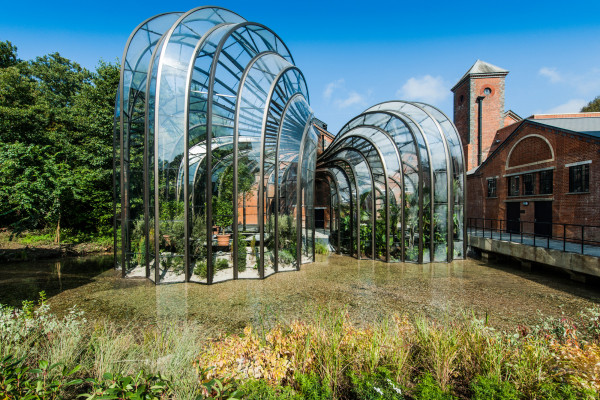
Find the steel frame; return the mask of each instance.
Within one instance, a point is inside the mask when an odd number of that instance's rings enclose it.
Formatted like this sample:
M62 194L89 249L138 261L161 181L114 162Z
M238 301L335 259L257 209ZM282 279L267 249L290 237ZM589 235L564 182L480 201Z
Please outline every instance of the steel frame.
M150 240L154 241L154 283L160 283L160 209L161 205L159 151L160 126L161 86L169 45L193 47L192 58L179 61L185 69L185 76L178 72L180 79L185 79L184 106L176 126L182 130L171 145L184 146L182 168L174 177L176 202L183 195L184 242L183 246L184 282L191 280L190 159L190 131L196 127L190 125L192 83L197 72L207 79L202 84L206 89L206 137L204 158L196 153L193 185L200 170L205 169L207 272L206 283L213 284L213 249L212 242L213 208L213 150L219 146L214 143L213 127L223 126L213 117L218 106L232 115L232 143L222 142L233 147L233 175L233 278L239 279L238 257L239 219L237 202L240 143L254 141L240 139L240 123L247 122L260 126L258 170L259 176L257 221L260 246L259 279L265 278L265 214L267 201L274 202L274 232L274 272L279 272L280 148L285 122L293 105L298 113L300 103L305 103L307 112L299 142L299 153L296 159L296 269L300 269L303 257L303 235L312 235L312 254L309 259L315 260L314 206L305 203L314 193L319 174L329 183L331 197L333 184L337 198L336 222L339 232L342 195L338 179L345 179L349 193L352 247L356 246L356 256L361 257L360 226L360 193L359 178L352 162L337 157L343 151L351 152L365 163L371 184L372 247L371 258L375 259L376 250L375 223L377 219L377 198L375 170L369 161L374 154L379 161L377 182L383 179L386 242L385 261L390 262L391 207L390 190L392 182L400 188L401 261L406 261L406 177L416 175L418 182L410 183L418 192L418 262L423 262L425 162L428 168L431 223L429 244L430 262L435 261L434 217L436 208L436 178L429 134L441 143L445 158L447 261L454 259L453 218L455 207L461 207L463 215L463 257L466 252L465 178L464 157L458 136L447 115L425 103L394 101L377 104L347 123L314 165L308 166L311 175L305 183L305 162L316 158L315 131L305 77L295 65L290 51L281 38L266 26L245 20L239 15L221 7L202 6L184 13L178 12L160 14L139 24L129 36L125 46L115 109L113 144L113 197L115 264L121 263L121 274L125 278L131 261L131 163L129 155L133 106L144 100L145 125L143 132L143 232L145 256L143 263L146 278L151 278ZM175 21L163 33L152 30L145 47L128 57L131 44L136 36L150 32L149 23L160 18L171 18ZM406 157L415 157L417 165L407 164L399 138L385 127L393 119L398 120L410 135L413 153L406 152ZM239 64L226 45L231 37L253 58L245 65ZM240 120L245 90L261 99L255 113L245 111L244 120ZM195 63L209 42L214 48L207 71L199 69ZM187 25L203 20L194 18L206 12L205 20L214 25L202 32L192 31ZM393 147L393 152L384 154L369 130L373 130ZM413 117L417 111L431 121L430 133ZM461 179L463 194L455 203L453 181ZM219 74L221 66L234 77L235 83L228 85ZM387 157L395 157L400 171L389 171ZM256 80L252 73L262 73L267 79L268 89ZM225 86L234 96L216 93L216 84ZM118 222L121 228L121 254L118 258L117 233ZM271 60L275 63L275 71L266 71L259 62L266 64ZM369 115L384 116L376 125L366 120ZM150 237L150 216L154 215L154 237ZM364 141L365 148L351 147L354 140ZM227 96L233 99L217 103L215 96ZM225 57L235 66L230 68L220 62ZM149 51L151 56L147 66L141 64ZM275 186L274 196L268 198L270 184ZM190 34L175 33L184 25ZM341 236L338 232L337 252L341 252ZM120 219L117 215L117 199L121 202ZM151 190L154 197L154 209L150 210ZM134 79L136 74L146 76L139 80ZM264 40L258 46L255 37ZM460 166L456 171L453 160ZM400 172L402 179L393 177ZM218 30L220 36L212 40ZM150 157L153 161L151 177ZM312 181L312 188L304 185ZM153 111L149 108L153 99Z

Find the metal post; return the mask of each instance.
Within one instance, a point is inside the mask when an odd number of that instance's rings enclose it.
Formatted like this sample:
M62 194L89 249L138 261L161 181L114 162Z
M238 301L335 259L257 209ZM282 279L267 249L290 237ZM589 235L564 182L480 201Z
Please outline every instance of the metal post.
M499 235L501 241L502 239L502 224L503 220L498 220L499 222Z
M521 220L519 220L520 227L520 231L521 245L523 242L523 221Z
M567 251L566 250L566 224L563 224L563 252Z

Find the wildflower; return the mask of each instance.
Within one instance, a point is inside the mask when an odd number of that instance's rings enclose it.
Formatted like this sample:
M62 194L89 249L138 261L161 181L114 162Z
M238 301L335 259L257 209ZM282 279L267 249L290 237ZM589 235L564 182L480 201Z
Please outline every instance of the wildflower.
M383 391L381 389L377 387L373 387L375 391L381 395L383 395Z

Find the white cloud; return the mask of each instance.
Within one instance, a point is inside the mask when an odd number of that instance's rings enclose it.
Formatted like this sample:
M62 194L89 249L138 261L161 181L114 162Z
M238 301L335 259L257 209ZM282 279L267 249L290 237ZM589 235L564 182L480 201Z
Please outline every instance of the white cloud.
M336 99L334 103L337 107L341 109L349 107L355 105L366 106L366 97L354 91L350 91L344 99Z
M546 78L553 84L560 83L574 90L580 95L590 96L596 94L600 89L600 68L595 68L585 71L577 71L577 73L559 72L556 68L542 67L537 74Z
M365 93L360 92L355 90L351 90L346 87L345 79L341 78L327 84L323 92L323 97L327 103L339 109L343 109L351 107L363 107L367 105L367 99L372 95L370 90Z
M589 103L585 100L581 99L572 99L567 102L563 104L559 105L548 110L544 113L550 114L569 113L576 113L580 111L582 107Z
M426 75L422 77L412 77L406 81L400 90L396 93L400 98L408 100L419 100L428 103L436 103L445 100L450 94L449 88L446 84L441 76L434 77L430 75Z
M323 97L328 100L332 97L333 92L338 89L343 87L345 82L343 78L342 78L327 84L323 93Z
M561 75L556 69L556 68L543 67L538 71L539 75L546 77L550 80L551 83L557 83L563 81L563 77Z

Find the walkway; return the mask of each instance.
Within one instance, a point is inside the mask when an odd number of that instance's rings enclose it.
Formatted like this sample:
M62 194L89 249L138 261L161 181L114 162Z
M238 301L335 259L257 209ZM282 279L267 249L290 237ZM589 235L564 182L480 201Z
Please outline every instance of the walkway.
M488 229L484 230L479 228L468 228L467 232L469 235L511 242L535 247L539 247L567 252L587 255L595 257L600 257L600 246L588 245L584 245L583 248L581 243L565 242L561 240L549 239L546 237L534 236L530 234L511 234L504 232L493 232Z

